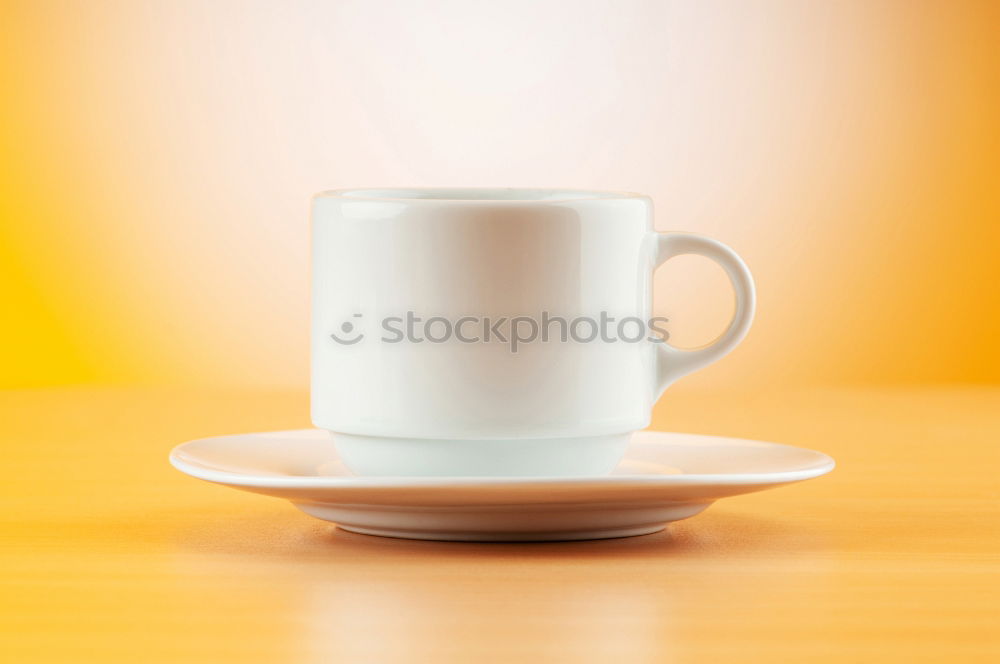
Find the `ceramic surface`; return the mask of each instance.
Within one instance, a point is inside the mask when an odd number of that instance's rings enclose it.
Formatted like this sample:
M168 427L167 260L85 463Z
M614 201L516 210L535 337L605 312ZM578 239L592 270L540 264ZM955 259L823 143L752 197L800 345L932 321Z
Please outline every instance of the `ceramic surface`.
M652 406L668 384L728 354L746 334L754 314L754 281L743 261L727 246L706 237L653 231L652 200L636 193L544 189L362 189L329 191L315 197L312 214L312 419L315 426L351 436L341 440L345 461L359 474L395 474L416 468L420 474L606 474L620 460L624 435L649 426ZM715 342L699 350L681 350L656 341L647 324L651 316L652 275L657 266L676 255L698 254L716 261L728 274L735 291L736 309L730 324ZM552 334L549 340L511 345L514 318L529 319ZM478 453L465 463L458 446L475 439L487 458L507 458L507 464L484 469ZM510 454L511 441L531 441L520 454ZM520 334L530 337L531 321L520 322ZM613 322L593 336L601 316ZM556 318L576 325L571 334Z
M774 443L677 433L636 432L620 464L611 475L595 477L361 477L353 475L340 460L327 432L318 429L215 437L192 441L176 447L169 458L175 467L193 477L257 493L288 499L303 512L359 533L417 539L487 541L571 540L605 538L645 534L661 530L666 523L696 515L720 498L758 491L819 476L832 470L835 461L820 452Z

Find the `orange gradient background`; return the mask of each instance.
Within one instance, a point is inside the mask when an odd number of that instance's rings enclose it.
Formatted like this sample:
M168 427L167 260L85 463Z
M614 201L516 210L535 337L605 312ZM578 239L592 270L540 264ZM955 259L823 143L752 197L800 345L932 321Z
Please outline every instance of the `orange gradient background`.
M0 650L0 661L146 664L368 661L391 662L803 662L999 662L1000 539L996 465L1000 438L1000 2L903 1L431 0L0 0L0 415L4 468L0 502ZM633 190L653 196L658 229L701 233L728 243L745 258L758 280L759 313L748 338L729 357L673 385L653 413L652 428L790 443L830 453L839 467L818 480L731 499L655 535L593 542L471 545L359 536L299 513L285 502L198 482L167 465L167 451L182 441L213 435L308 428L309 211L312 194L331 187L529 186ZM656 272L655 309L681 346L714 338L731 313L732 295L721 270L704 259L681 256Z
M706 233L735 247L759 280L759 316L750 337L732 356L681 384L749 388L765 384L965 382L1000 381L1000 4L988 2L715 3L613 2L93 2L3 2L0 17L0 154L0 264L4 319L0 334L4 387L91 383L141 383L306 388L308 376L308 216L310 195L325 188L357 186L548 186L636 190L655 198L658 228ZM674 339L693 346L724 324L731 296L715 267L686 258L658 273L656 309L674 320Z

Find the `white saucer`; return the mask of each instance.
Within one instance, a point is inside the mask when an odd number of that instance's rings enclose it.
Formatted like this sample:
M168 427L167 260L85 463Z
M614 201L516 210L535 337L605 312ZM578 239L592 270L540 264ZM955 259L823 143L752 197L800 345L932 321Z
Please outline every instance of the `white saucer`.
M300 430L204 438L174 448L169 460L179 470L193 477L249 491L287 499L306 513L357 533L415 539L481 541L581 540L649 534L663 529L666 523L694 516L720 498L758 491L819 476L833 470L834 460L821 452L774 443L687 434L644 431L635 433L624 459L612 475L592 477L365 477L353 475L339 460L329 433L322 430Z

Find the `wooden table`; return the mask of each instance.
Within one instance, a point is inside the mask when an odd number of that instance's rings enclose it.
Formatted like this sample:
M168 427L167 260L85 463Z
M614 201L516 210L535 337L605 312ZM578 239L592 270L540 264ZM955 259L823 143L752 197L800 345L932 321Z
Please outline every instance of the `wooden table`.
M307 517L281 501L206 484L176 473L165 461L170 447L186 439L217 434L309 426L305 393L248 393L153 389L77 388L7 392L0 399L4 452L0 656L6 662L165 662L494 661L905 662L1000 661L1000 526L997 451L1000 444L1000 388L815 389L752 394L694 393L677 386L658 407L654 428L757 438L814 447L837 457L839 468L827 477L779 490L729 499L661 534L621 540L540 544L462 544L404 541L351 534Z

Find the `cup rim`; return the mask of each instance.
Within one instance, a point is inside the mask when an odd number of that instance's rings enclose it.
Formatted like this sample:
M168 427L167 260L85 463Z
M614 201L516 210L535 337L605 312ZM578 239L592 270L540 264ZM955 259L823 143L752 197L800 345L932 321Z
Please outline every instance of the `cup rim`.
M505 187L363 187L326 190L316 194L316 198L334 198L349 201L389 202L436 204L447 203L472 204L518 204L525 205L625 199L647 199L645 195L634 192L562 188Z

